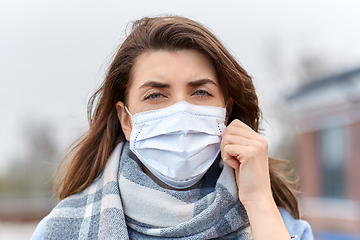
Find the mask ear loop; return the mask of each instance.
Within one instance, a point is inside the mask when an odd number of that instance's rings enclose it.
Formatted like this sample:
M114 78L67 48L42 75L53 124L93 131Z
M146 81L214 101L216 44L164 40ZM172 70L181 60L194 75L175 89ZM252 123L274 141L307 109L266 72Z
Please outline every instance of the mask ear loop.
M125 105L125 109L126 111L130 116L131 118L133 116L129 111L127 107Z
M126 111L129 115L131 119L132 119L131 123L131 125L133 125L133 121L132 117L133 119L133 116L130 112L126 106L125 105L125 109Z

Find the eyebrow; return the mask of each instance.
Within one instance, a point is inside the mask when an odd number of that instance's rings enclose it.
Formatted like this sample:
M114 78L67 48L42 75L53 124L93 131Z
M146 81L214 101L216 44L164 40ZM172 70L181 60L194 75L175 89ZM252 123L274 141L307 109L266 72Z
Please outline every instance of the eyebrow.
M139 87L139 89L146 87L159 88L170 88L170 85L166 83L163 83L155 81L148 81L146 82Z
M145 87L160 88L170 88L170 86L169 84L156 81L147 81L138 88L140 89ZM198 79L200 80L195 80L188 83L187 85L190 87L197 87L202 85L209 84L209 83L214 85L217 86L217 85L214 80L208 79Z
M198 79L200 80L195 80L188 83L187 85L191 87L196 87L207 84L215 84L213 85L217 86L216 82L210 79Z

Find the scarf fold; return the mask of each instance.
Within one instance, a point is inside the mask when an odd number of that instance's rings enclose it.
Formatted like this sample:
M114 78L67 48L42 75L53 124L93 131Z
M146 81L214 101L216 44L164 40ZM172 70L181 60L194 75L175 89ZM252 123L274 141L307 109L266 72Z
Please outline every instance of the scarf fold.
M43 239L178 239L240 239L244 240L253 239L246 211L238 199L237 187L235 182L234 171L226 165L221 169L219 157L205 175L198 189L183 191L168 190L159 186L148 176L142 170L140 162L130 150L127 142L118 144L112 153L102 173L94 182L81 192L67 197L58 204L49 215Z

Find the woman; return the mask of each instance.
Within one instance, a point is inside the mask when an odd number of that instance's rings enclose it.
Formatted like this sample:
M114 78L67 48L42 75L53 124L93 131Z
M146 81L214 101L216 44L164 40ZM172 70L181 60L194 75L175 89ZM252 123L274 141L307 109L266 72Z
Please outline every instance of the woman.
M168 239L291 239L313 239L309 224L299 219L297 200L291 186L282 176L278 168L278 161L268 158L267 141L258 134L260 113L256 94L251 78L208 29L198 23L183 17L171 16L167 17L144 18L133 23L132 31L120 47L108 71L105 81L89 102L89 112L90 127L88 132L60 164L54 189L62 201L41 221L32 239Z

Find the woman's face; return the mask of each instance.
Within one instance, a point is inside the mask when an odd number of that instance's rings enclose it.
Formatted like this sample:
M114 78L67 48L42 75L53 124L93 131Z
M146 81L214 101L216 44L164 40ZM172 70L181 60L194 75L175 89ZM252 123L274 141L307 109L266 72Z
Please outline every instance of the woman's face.
M180 101L186 101L192 104L199 105L225 107L224 97L219 85L218 78L216 71L211 60L201 53L195 50L182 50L180 51L155 51L144 53L138 57L133 67L132 72L131 84L128 90L128 99L127 108L132 115L145 111L168 107ZM129 140L131 131L131 119L125 110L123 102L118 102L116 106L118 114L126 139Z

